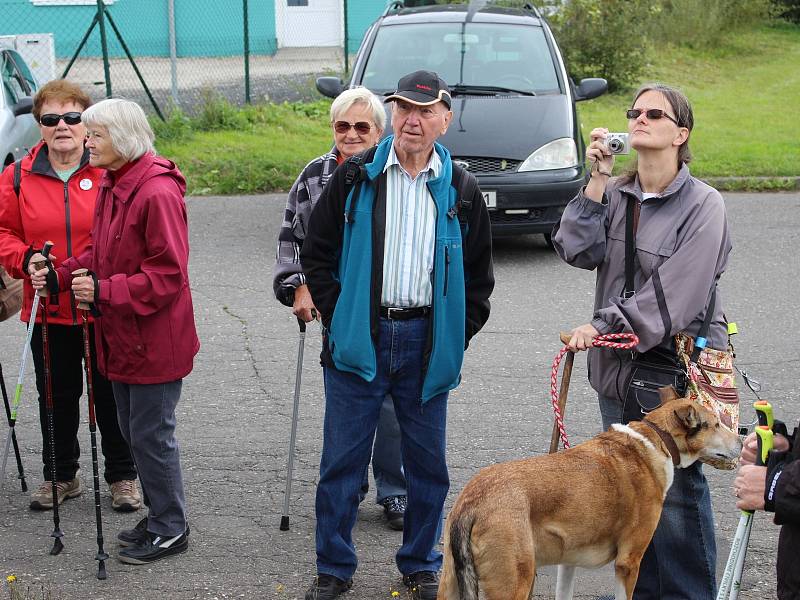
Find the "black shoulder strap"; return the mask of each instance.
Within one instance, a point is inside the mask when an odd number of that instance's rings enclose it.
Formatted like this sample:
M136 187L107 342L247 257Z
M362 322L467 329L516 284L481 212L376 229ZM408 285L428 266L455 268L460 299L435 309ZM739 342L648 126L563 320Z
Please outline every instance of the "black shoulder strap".
M376 147L373 147L366 151L349 157L345 162L345 174L344 181L345 187L344 194L345 200L349 194L351 189L356 185L367 179L365 164L372 161L376 151ZM350 223L354 222L354 218L353 213L359 198L361 186L357 186L349 210L345 213L344 218L346 223Z
M21 163L22 159L17 159L14 164L13 179L13 186L15 194L19 199L21 184Z
M454 164L452 168L453 185L457 191L456 203L454 207L455 214L458 216L462 234L462 239L464 239L468 230L468 224L469 216L473 207L473 197L477 188L477 182L475 178L470 176L462 167Z
M636 244L634 227L635 223L635 211L637 200L633 195L627 195L625 234L625 284L624 297L628 298L634 295L634 260Z
M716 283L714 283L712 292L704 319L700 329L695 339L694 349L690 358L691 362L696 363L699 358L702 349L706 347L708 333L715 308L716 296Z

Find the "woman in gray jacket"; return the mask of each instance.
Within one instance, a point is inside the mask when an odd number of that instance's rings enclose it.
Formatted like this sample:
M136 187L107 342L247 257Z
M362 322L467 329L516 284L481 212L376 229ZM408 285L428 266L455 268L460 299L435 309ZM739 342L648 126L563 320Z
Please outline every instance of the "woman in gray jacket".
M630 147L638 152L629 170L620 177L610 177L615 157L605 143L608 129L594 128L586 155L592 165L590 182L566 208L559 225L554 229L553 240L558 254L570 265L598 271L592 321L573 329L569 347L576 351L589 349L597 335L614 332L634 332L640 339L637 351L644 352L658 346L670 347L672 336L682 331L694 337L699 331L713 290L727 263L731 247L724 201L716 190L691 176L687 165L691 158L688 142L693 125L693 113L687 98L680 91L658 83L641 87L627 113ZM708 485L699 462L692 467L675 471L674 481L668 493L659 525L644 557L634 595L636 599L680 598L694 600L715 599L716 553L713 516ZM625 388L630 371L631 353L598 348L588 351L590 382L598 394L604 430L622 419ZM635 231L634 294L625 294L625 235L627 199L633 198ZM708 339L708 347L727 350L727 328L723 315L724 302L717 291Z

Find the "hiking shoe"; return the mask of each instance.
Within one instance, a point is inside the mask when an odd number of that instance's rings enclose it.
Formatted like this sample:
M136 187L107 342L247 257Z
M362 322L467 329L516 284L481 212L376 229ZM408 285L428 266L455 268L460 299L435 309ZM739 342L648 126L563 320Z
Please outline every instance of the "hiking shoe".
M347 591L352 587L352 579L344 581L332 575L326 574L319 574L306 592L305 596L305 600L332 600Z
M132 512L138 510L141 506L141 497L136 480L122 480L110 484L110 488L112 499L112 508L117 511L122 512Z
M411 600L436 600L439 586L438 574L430 571L421 571L413 574L403 576L403 582L409 589Z
M120 546L125 547L139 545L147 541L147 528L148 518L144 517L131 529L122 530L117 534L117 539ZM187 522L187 528L185 534L188 538L190 534L190 528Z
M407 506L407 497L404 495L390 496L380 502L384 509L384 513L389 527L395 530L403 530L404 520L404 516Z
M40 485L38 489L31 494L30 508L36 510L47 510L53 508L53 503L52 482L46 481ZM56 482L57 496L57 501L59 505L67 498L74 498L82 494L82 485L77 471L72 481L62 481Z
M145 530L144 535L145 537L141 543L125 547L120 550L118 556L119 560L124 563L138 565L151 563L169 556L181 553L188 549L188 536L186 532L172 537L155 534Z

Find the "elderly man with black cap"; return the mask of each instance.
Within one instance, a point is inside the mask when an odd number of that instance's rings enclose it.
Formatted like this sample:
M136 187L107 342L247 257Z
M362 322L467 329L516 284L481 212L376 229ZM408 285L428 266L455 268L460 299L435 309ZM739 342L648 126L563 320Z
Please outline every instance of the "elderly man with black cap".
M306 600L332 599L350 588L357 561L351 534L357 514L359 485L370 458L371 446L384 397L392 396L402 436L401 448L408 488L408 499L402 543L395 560L413 599L436 599L442 555L436 548L441 534L444 502L450 485L445 455L446 406L449 391L459 385L464 349L489 317L489 298L494 285L489 217L475 178L452 162L448 150L435 141L445 133L452 117L450 91L436 73L419 70L400 79L396 93L391 94L393 133L376 147L349 159L336 170L312 213L300 259L313 300L324 322L322 358L326 398L323 446L316 500L317 576L305 596Z

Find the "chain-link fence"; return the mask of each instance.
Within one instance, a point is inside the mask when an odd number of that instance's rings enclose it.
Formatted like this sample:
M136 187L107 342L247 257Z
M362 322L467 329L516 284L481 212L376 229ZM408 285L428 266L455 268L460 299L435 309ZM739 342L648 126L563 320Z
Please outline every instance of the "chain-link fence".
M103 0L102 6L98 0L0 0L0 44L17 48L41 83L66 74L68 78L82 85L95 100L110 95L135 99L150 111L167 112L172 105L192 114L209 94L219 94L234 103L320 98L314 87L314 79L321 74L342 74L348 67L368 26L385 8L384 0Z

